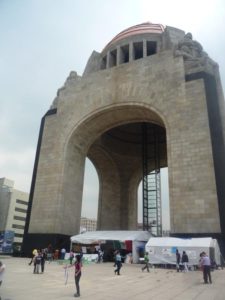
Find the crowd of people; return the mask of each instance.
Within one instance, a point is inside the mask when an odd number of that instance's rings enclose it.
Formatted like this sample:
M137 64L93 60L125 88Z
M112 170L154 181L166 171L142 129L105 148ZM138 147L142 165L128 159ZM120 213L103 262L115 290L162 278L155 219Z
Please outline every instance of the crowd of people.
M32 257L29 265L34 265L33 273L35 274L44 273L46 259L51 262L52 259L56 259L60 258L64 261L66 252L64 248L60 250L61 255L54 256L54 255L49 256L49 250L48 248L41 250L34 249L32 253ZM74 267L75 272L74 274L76 290L75 297L80 297L80 282L82 265L82 261L83 253L76 254L71 250L68 257L69 263L63 266L66 270L69 268ZM211 274L212 262L209 257L204 251L200 255L199 264L199 268L203 273L203 279L205 284L212 283L212 278ZM189 259L187 254L184 250L181 255L178 249L176 249L176 268L177 272L189 272L189 266L188 268ZM122 264L122 258L119 250L114 250L114 271L115 275L120 275ZM150 272L150 267L149 254L146 252L144 255L144 265L141 269L142 271L147 270L147 272ZM1 286L6 267L0 260L0 286ZM98 257L96 262L98 263L102 262L103 250L102 252L100 248L98 251Z
M184 251L183 250L182 257L180 254L177 248L176 251L176 266L177 272L182 271L187 272L189 271L188 267L189 259L187 253Z
M62 248L59 256L59 250L56 250L54 253L50 252L48 248L41 250L41 251L34 249L32 253L33 255L29 265L33 264L34 266L33 273L37 274L41 272L42 273L44 272L45 262L47 260L50 262L59 258L63 260L65 259L66 249ZM69 254L69 265L64 266L64 268L69 268L73 266L75 267L75 279L76 293L73 295L76 297L80 297L80 286L79 284L81 276L82 263L82 259L83 253L75 255L72 249ZM204 252L200 253L199 267L203 273L203 277L204 283L212 283L211 270L212 263L208 255ZM185 272L185 273L189 271L189 265L188 267L189 259L187 254L184 250L181 255L179 251L180 250L176 249L176 268L177 272ZM122 264L122 257L119 250L114 250L114 271L115 275L120 275ZM143 259L144 265L141 269L142 271L147 270L147 272L150 272L150 265L149 256L147 252L146 252ZM103 262L103 256L104 252L99 248L97 252L98 255L96 261L98 263Z
M41 250L34 249L32 253L32 257L30 263L29 261L29 265L34 265L33 273L35 274L44 273L45 263L47 256L46 250L44 249L40 251Z
M29 261L29 265L34 265L33 273L35 274L44 273L45 266L45 262L48 261L49 263L53 261L53 260L57 260L59 259L64 260L66 253L66 249L64 248L62 248L60 252L57 248L55 251L52 251L51 247L46 248L41 250L34 249L32 252L32 257L30 263ZM72 258L73 259L74 255Z

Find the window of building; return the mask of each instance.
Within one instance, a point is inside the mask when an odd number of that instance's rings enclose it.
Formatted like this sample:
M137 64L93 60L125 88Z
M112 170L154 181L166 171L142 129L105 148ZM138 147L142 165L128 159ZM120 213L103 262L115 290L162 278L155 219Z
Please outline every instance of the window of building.
M24 201L25 200L16 199L16 203L26 205L28 205L28 202Z
M103 57L101 65L101 69L106 69L106 61L107 61L106 57L107 56Z
M147 41L147 56L149 56L155 54L156 54L157 50L157 43L153 41Z
M125 63L129 62L129 45L124 45L126 46L122 46L121 49L121 62L119 63Z
M22 238L24 235L23 234L15 233L14 236L20 238Z
M27 213L27 210L26 209L18 208L16 206L15 211L25 213Z
M142 58L143 58L143 42L138 42L133 44L134 50L134 59L136 60Z
M14 215L14 220L25 221L27 219L25 217L15 216Z
M20 229L24 229L25 227L26 226L15 224L14 225L13 223L12 228Z
M112 51L111 50L109 57L109 67L111 67L116 66L117 60L117 49L116 49Z

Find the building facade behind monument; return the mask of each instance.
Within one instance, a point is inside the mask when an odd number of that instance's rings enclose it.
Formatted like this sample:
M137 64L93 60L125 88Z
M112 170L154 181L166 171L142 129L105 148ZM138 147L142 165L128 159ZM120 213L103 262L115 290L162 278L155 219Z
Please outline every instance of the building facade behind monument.
M93 51L82 77L72 71L63 87L59 90L51 108L42 119L30 196L26 229L26 238L24 249L39 246L46 247L50 242L61 245L68 241L68 237L79 232L83 185L85 158L89 157L95 166L99 177L98 230L133 230L137 228L137 189L142 175L141 160L135 147L126 153L123 141L116 144L109 139L108 131L124 124L147 122L165 129L166 135L166 148L162 150L161 166L168 166L170 202L171 234L185 236L208 236L223 237L225 232L224 210L225 188L223 183L225 178L225 157L224 153L225 121L224 99L220 81L218 65L208 57L199 43L193 40L191 34L185 34L182 30L157 24L145 23L130 28L120 33L100 53Z
M28 193L18 190L14 188L14 181L6 178L0 178L0 231L3 237L6 232L13 232L14 240L13 238L14 248L20 251L22 246L26 217L29 197Z

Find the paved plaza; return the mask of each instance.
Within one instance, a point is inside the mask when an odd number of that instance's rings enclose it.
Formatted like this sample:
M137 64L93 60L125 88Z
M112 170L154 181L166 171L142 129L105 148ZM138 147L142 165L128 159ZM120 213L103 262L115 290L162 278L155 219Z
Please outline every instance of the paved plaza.
M178 273L174 270L164 269L151 269L151 273L141 272L141 265L133 264L123 264L121 271L121 276L114 275L113 263L101 263L103 264L90 263L83 266L80 284L81 288L81 298L94 300L127 299L131 300L135 299L142 300L154 299L161 300L177 299L188 300L194 299L201 300L225 300L225 270L219 270L212 272L213 284L203 285L202 274L200 271L191 271L188 273ZM28 266L29 258L0 258L6 264L7 270L0 291L2 300L67 300L72 299L75 291L74 278L73 276L74 272L73 268L70 269L67 284L65 285L64 269L58 262L46 263L46 270L44 274L33 274L33 266Z

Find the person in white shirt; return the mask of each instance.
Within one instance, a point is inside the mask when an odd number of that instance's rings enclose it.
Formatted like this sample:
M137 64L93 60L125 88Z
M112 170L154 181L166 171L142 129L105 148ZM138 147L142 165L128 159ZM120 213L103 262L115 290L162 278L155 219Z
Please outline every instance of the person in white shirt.
M65 258L66 250L67 249L63 248L61 250L61 259L64 260Z
M200 263L203 269L203 276L204 282L206 285L209 281L210 285L212 283L211 274L211 263L210 259L206 253L204 251L202 254Z

